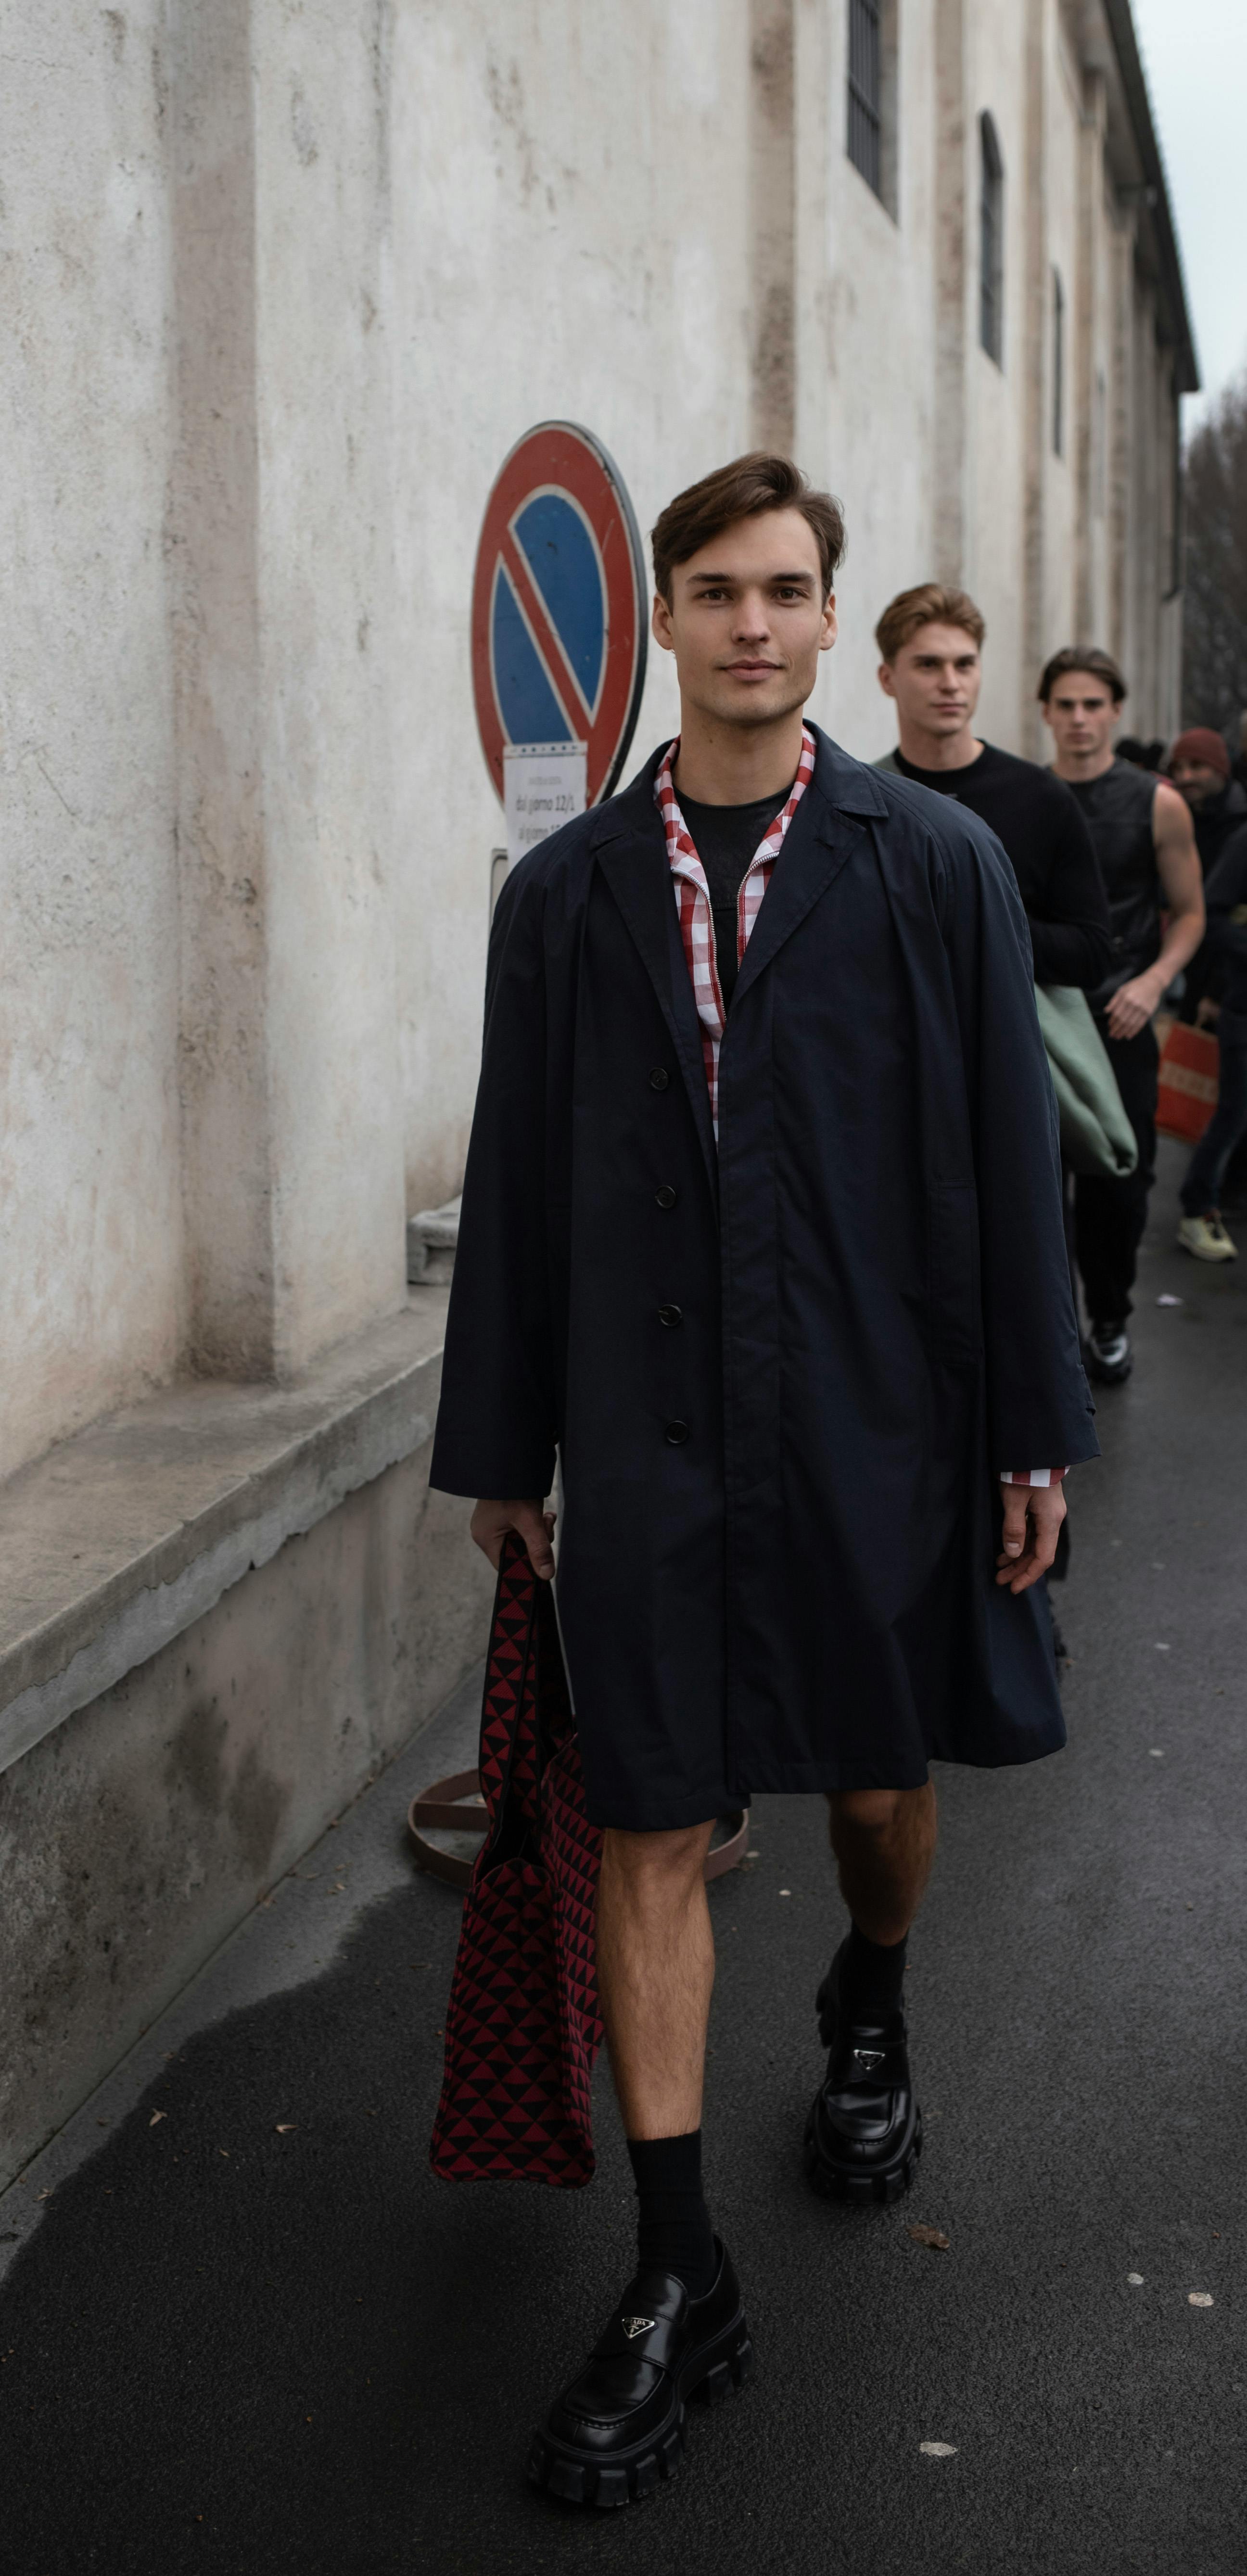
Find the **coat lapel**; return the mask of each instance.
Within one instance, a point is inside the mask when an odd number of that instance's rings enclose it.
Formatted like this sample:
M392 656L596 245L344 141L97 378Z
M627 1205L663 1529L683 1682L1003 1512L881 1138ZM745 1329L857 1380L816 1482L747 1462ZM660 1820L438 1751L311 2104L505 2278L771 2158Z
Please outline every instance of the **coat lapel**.
M717 1192L717 1163L699 1021L683 953L661 818L653 800L654 763L628 791L604 809L602 825L593 845L597 862L645 964L670 1035L692 1108L709 1178Z
M698 1019L679 931L663 827L652 793L660 751L625 791L604 807L591 847L646 967L673 1043L692 1109L709 1176L717 1195L718 1167ZM837 877L860 838L845 816L886 817L887 802L874 775L813 727L818 748L815 773L791 823L741 965L732 1006L756 982L788 938Z
M733 1009L770 964L783 944L830 887L860 840L860 834L845 817L885 815L886 802L871 772L847 757L814 727L818 749L815 772L790 824L742 961L733 998Z

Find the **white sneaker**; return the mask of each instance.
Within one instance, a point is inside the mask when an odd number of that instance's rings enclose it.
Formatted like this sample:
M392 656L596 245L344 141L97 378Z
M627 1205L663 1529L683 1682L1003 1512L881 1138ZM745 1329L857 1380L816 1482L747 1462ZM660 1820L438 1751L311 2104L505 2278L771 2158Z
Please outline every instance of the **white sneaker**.
M1214 1264L1237 1258L1237 1247L1227 1233L1218 1212L1214 1211L1200 1217L1184 1217L1178 1227L1177 1243L1197 1258Z

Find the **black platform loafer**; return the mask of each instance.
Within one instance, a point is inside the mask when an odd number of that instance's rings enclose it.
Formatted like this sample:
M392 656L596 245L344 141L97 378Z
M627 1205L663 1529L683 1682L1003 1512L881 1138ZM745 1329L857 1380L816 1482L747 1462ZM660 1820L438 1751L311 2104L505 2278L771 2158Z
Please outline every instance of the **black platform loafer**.
M657 2269L642 2269L631 2282L583 2371L560 2396L532 2444L527 2473L538 2486L571 2503L615 2509L651 2493L679 2468L683 2450L686 2401L694 2397L717 2398L743 2383L752 2365L752 2352L735 2274L728 2253L719 2245L719 2271L710 2292L692 2302L678 2277Z
M850 2020L839 2005L839 1953L817 1994L820 2038L829 2049L828 2071L809 2114L805 2136L805 2161L808 2178L822 2194L861 2202L897 2200L910 2185L922 2143L922 2117L914 2099L903 2017L899 2012L883 2022Z

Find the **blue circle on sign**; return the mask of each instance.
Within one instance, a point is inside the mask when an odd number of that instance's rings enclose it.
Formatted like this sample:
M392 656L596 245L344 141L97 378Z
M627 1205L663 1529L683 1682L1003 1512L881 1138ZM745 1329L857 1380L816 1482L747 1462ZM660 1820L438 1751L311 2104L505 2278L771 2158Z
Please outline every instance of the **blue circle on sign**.
M596 717L605 659L607 625L604 577L595 537L575 504L562 492L544 491L530 497L512 520L510 533L549 624L562 649L568 675L581 702L586 731ZM525 603L505 559L496 566L492 614L492 660L499 707L509 739L516 743L568 739L568 717L554 694L532 632L531 603Z
M471 619L472 684L481 743L497 795L505 797L505 754L511 745L582 744L586 755L586 801L591 807L612 791L632 737L646 669L645 562L635 517L617 469L598 439L575 423L548 420L524 434L504 461L486 503L474 570Z

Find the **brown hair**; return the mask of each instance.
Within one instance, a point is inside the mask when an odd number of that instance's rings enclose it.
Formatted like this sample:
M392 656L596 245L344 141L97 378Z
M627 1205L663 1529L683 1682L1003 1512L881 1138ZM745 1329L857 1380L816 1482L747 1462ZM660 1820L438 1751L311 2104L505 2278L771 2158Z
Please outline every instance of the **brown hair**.
M651 533L656 591L669 602L672 572L736 521L785 508L796 508L809 524L818 545L824 596L829 594L845 548L845 527L840 503L827 493L813 489L800 469L788 458L755 450L714 471L675 497L660 514Z
M919 585L897 595L882 613L874 634L883 661L890 665L903 647L923 625L941 623L966 631L980 649L986 636L986 621L968 593L931 582Z
M1108 687L1115 704L1120 705L1128 695L1127 683L1117 663L1110 654L1098 647L1069 646L1055 653L1044 666L1037 693L1038 700L1046 704L1058 680L1075 672L1085 673L1098 679Z

